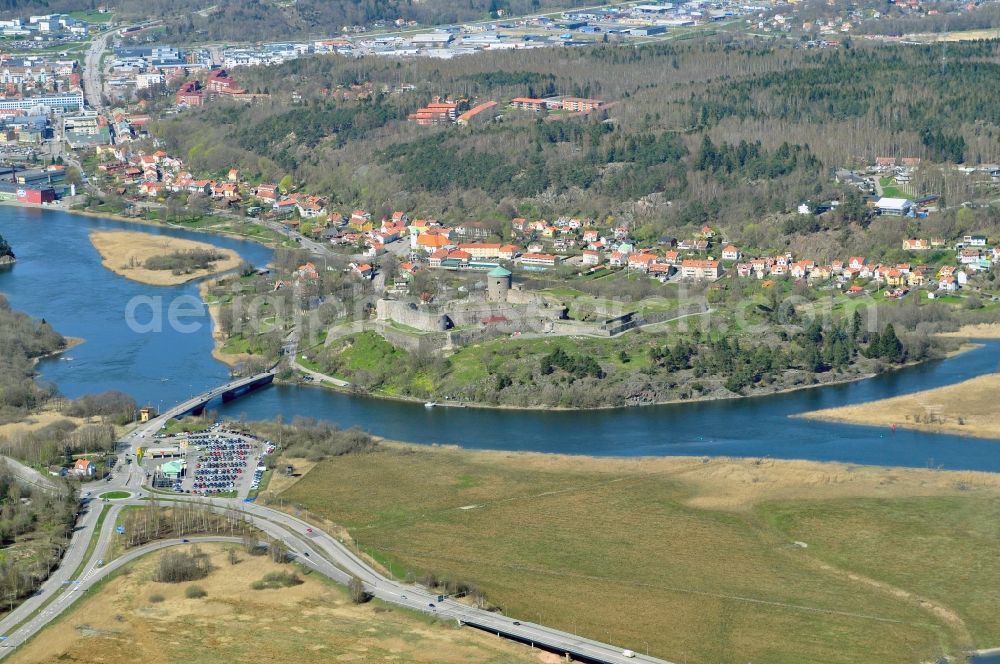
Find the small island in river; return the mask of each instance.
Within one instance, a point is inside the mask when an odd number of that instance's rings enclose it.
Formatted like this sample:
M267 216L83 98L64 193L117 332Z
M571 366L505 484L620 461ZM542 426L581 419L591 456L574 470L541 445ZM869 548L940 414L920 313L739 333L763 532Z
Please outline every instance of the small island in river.
M90 240L101 256L103 266L119 275L141 283L159 286L172 286L235 269L242 263L241 257L233 250L220 248L210 244L155 234L129 231L95 231L90 234Z

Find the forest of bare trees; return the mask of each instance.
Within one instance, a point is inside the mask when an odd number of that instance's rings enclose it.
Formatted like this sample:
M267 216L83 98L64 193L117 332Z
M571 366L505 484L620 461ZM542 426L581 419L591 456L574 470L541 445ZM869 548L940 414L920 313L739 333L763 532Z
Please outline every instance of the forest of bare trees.
M62 349L66 344L65 339L51 328L45 321L38 321L24 314L11 309L6 298L0 293L0 423L19 420L32 409L44 403L54 392L54 387L37 384L34 380L34 363L38 358Z

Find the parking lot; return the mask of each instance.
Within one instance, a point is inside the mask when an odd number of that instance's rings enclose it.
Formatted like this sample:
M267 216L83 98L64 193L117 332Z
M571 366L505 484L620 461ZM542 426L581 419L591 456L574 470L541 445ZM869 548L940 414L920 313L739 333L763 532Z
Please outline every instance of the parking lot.
M160 485L180 493L189 493L199 495L231 495L245 499L250 492L258 489L265 469L263 461L265 455L273 451L275 447L271 443L223 428L220 423L205 431L173 435L156 439L157 450L177 450L173 456L149 457L143 461L148 473L154 476L168 466L171 460L183 459L184 471L182 476Z

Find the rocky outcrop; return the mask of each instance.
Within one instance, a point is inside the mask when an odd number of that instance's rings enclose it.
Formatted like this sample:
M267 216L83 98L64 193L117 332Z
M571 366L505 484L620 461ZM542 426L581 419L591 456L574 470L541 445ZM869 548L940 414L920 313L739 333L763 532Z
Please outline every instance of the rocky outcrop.
M17 261L15 257L12 253L5 255L0 255L0 268L3 268L11 266Z

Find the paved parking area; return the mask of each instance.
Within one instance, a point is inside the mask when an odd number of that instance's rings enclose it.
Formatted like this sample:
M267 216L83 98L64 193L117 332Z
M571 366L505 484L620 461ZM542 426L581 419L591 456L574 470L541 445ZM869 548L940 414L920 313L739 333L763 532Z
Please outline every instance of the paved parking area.
M274 451L274 446L270 442L260 440L255 437L226 429L219 423L205 431L181 434L157 439L155 449L177 449L179 456L154 458L150 455L143 464L151 474L171 460L183 459L186 465L184 476L168 487L179 493L189 493L199 495L234 495L239 498L247 498L250 492L258 488L265 469L263 459L266 454Z

